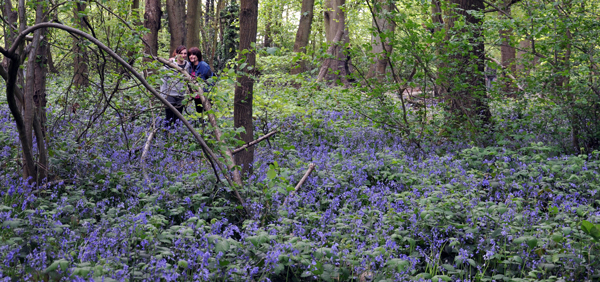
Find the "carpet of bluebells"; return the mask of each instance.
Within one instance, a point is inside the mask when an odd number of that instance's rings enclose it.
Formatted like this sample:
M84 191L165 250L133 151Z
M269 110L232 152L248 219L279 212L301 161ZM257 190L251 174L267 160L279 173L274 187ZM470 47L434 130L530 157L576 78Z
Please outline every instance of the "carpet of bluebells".
M597 151L584 155L561 155L550 149L550 145L537 140L479 148L465 143L423 143L420 148L387 131L372 126L352 111L315 111L308 115L294 114L260 123L283 131L257 147L254 167L240 192L249 204L250 214L244 213L226 185L217 182L212 170L184 128L174 128L169 134L160 132L154 141L147 158L149 182L141 174L140 149L151 123L140 120L120 126L110 120L96 126L77 142L79 123L50 119L50 168L61 181L44 190L37 190L20 181L18 136L5 104L0 111L0 281L422 281L599 281L600 273L600 159ZM316 163L316 169L298 191L290 193L305 172L309 163Z

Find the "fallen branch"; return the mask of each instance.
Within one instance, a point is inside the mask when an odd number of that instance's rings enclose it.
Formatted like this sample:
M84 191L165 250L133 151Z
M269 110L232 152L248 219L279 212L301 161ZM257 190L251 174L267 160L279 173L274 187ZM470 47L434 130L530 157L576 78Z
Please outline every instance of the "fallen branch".
M208 118L211 125L213 126L215 139L219 142L225 144L225 141L221 139L222 134L217 124L215 115L211 112L212 106L209 100L204 96L204 92L202 87L198 85L196 80L191 77L187 71L181 68L176 64L163 58L155 57L156 60L177 70L185 76L188 82L187 86L190 91L200 97L203 107L208 114ZM224 175L233 189L234 194L249 215L251 211L247 208L244 200L236 189L243 186L243 183L240 171L237 168L233 154L231 149L227 148L224 152L228 159L228 160L225 164L233 180L232 184L229 177L225 172ZM234 183L237 185L232 185Z
M283 205L286 205L288 201L288 199L292 197L301 187L307 179L308 177L315 168L317 166L313 163L310 163L308 168L304 175L295 187L293 191L291 191L289 195L286 198Z
M273 135L279 132L278 130L274 130L261 137L242 146L238 148L233 150L232 153L235 154L240 152L244 150L249 147L253 146L268 138Z
M158 130L153 123L153 128L147 139L142 152L140 159L140 165L142 169L142 173L145 181L149 184L150 180L146 170L146 158L148 154L149 149L151 146L151 142L155 135Z

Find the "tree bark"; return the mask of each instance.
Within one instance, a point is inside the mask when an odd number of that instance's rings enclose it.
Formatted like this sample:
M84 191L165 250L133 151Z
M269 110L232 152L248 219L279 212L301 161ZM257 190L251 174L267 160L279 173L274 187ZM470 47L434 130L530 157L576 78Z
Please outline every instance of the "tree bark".
M83 40L77 37L73 37L73 44L72 51L74 55L73 62L73 84L76 89L88 87L89 83L89 74L88 61L89 61L86 48L84 44ZM73 11L75 27L83 31L87 31L86 16L82 14L85 10L86 6L85 2L77 2L74 7Z
M134 18L134 22L142 22L140 21L139 20L139 14L140 0L133 0L131 4L131 9L132 15Z
M372 52L376 57L375 62L370 68L367 77L376 77L380 79L384 78L389 56L392 53L393 47L390 43L391 41L388 37L383 43L381 40L381 35L386 34L386 35L393 34L395 30L395 23L385 17L393 7L393 3L391 3L387 0L375 0L374 11L376 15L384 15L384 17L376 17L374 14L373 23L374 32L371 39L372 43Z
M241 0L239 16L240 22L240 36L239 53L242 60L246 63L246 67L238 70L247 73L239 76L237 80L238 84L235 89L234 102L234 124L235 128L244 128L245 132L239 134L239 139L247 143L253 141L253 127L252 112L254 78L249 75L255 73L255 68L256 54L251 45L256 42L257 34L258 0ZM235 155L235 162L242 167L242 174L250 171L250 166L253 162L254 156L254 146L242 151ZM251 71L249 67L252 67Z
M185 44L188 48L200 46L200 39L199 35L200 31L201 13L202 13L201 8L202 8L200 0L188 0L186 23L187 26Z
M14 39L18 33L17 27L18 21L18 16L17 12L13 10L13 6L11 0L4 0L4 5L2 8L2 13L5 19L8 21L10 25L3 25L4 29L4 38L5 46L10 46ZM7 67L7 58L3 58L3 66Z
M221 11L225 8L226 2L225 0L218 0L214 19L212 28L214 31L211 38L212 44L210 51L211 52L207 52L205 61L211 66L212 71L216 73L215 59L214 61L215 56L216 56L219 36L221 36L221 44L224 44L222 35L223 33L223 27L221 24Z
M272 34L271 27L271 22L272 21L268 20L267 21L265 24L265 32L264 36L263 45L266 49L267 48L271 47L272 41L272 37L271 32Z
M330 30L326 34L330 47L328 48L327 55L320 70L317 80L321 82L322 79L336 83L341 83L347 86L349 84L348 77L350 74L349 62L350 58L346 52L346 47L349 42L349 36L345 19L345 14L343 7L345 4L345 0L330 0L330 5L334 7L333 10L335 14L330 13L325 15L326 29ZM329 41L330 34L334 34L333 38ZM336 18L331 18L334 14Z
M25 137L26 137L22 145L27 147L33 153L33 134L35 133L37 149L38 149L38 161L34 162L32 153L31 158L24 156L24 161L33 163L25 165L23 171L23 178L28 179L32 182L39 184L47 177L48 160L45 142L45 126L46 118L45 114L46 98L45 88L46 80L46 69L47 63L45 55L47 51L47 42L45 42L46 29L39 29L34 32L30 50L26 67L27 71L23 94L23 106L21 114L23 118L23 126ZM44 8L42 3L38 3L36 10L36 23L42 22L44 14Z
M148 44L150 46L145 46L144 51L146 54L150 54L156 56L158 51L158 32L161 26L160 21L162 13L161 8L161 0L146 0L145 6L144 21L144 27L150 30L142 37ZM154 71L152 70L146 70L145 75L147 76ZM151 59L144 57L143 60L147 62L151 60Z
M306 53L306 47L308 44L310 36L313 17L314 15L314 0L303 0L302 3L300 19L298 29L296 35L294 47L294 53ZM297 64L291 69L291 74L298 74L304 72L306 69L306 62L303 60L299 60Z
M46 53L48 65L49 72L55 74L56 74L60 73L55 64L53 60L53 58L50 46L49 44L46 49L47 49L47 53Z
M512 28L510 29L500 30L501 46L501 63L504 70L512 74L516 73L516 66L515 62L516 58L516 50L511 44L510 37L513 32ZM508 94L512 96L516 92L516 88L510 79L502 79L502 90ZM506 16L511 14L511 9L508 4L512 1L508 0L505 0L505 7L503 11L499 11L498 14L500 18L506 20L509 18Z
M45 55L49 50L49 44L47 40L43 40L37 49L35 58L36 58L34 65L34 89L33 98L35 109L33 123L34 132L36 137L38 153L37 172L36 176L37 178L35 182L39 184L43 180L48 177L48 153L46 143L46 125L47 121L46 112L47 99L46 90L46 77L48 70L47 57ZM40 29L41 36L45 38L47 33L47 29Z
M448 16L444 23L446 31L446 42L451 41L452 37L459 36L463 33L468 32L472 33L469 39L469 44L472 48L467 49L455 46L450 50L446 44L447 62L439 72L442 79L447 106L457 122L467 121L472 128L479 128L478 120L486 124L490 123L491 113L487 104L484 80L484 44L482 34L481 19L467 11L481 11L485 8L483 0L451 0L446 12ZM460 17L464 17L467 24L465 28L454 28L454 22Z
M324 28L326 41L329 45L332 43L337 31L335 17L336 19L336 0L325 0L326 4L324 12Z
M186 44L185 40L186 30L186 21L185 0L166 0L166 6L167 14L169 19L168 24L170 36L170 47L169 56L175 51L178 46Z

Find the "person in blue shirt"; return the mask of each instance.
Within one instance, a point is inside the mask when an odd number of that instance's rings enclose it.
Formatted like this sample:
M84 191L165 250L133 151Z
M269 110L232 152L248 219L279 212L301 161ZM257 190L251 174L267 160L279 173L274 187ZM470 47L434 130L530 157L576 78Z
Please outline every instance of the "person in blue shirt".
M197 47L193 47L188 50L188 56L190 63L191 63L189 67L188 72L194 79L200 78L205 82L205 86L203 88L204 93L208 93L214 84L211 80L210 83L208 80L215 75L208 64L202 60L202 53ZM196 95L194 98L196 108L196 112L201 114L204 112L204 108L201 102L199 95Z

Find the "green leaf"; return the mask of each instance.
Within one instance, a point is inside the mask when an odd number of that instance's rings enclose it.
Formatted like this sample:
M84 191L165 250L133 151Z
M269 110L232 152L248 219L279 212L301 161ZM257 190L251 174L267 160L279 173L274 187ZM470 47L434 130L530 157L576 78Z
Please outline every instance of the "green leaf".
M188 266L188 262L185 260L179 260L178 262L178 266L181 268L186 269Z
M323 264L317 260L316 265L309 267L311 268L311 272L315 275L319 275L323 273L324 272L323 268Z
M591 230L594 226L593 224L586 220L583 220L581 223L581 228L586 234L590 235Z
M218 241L215 247L215 252L217 253L221 252L224 253L228 251L230 247L230 243L225 240L221 240L219 241Z
M440 280L446 281L450 281L452 280L449 276L445 275L438 275L434 276L431 280L434 282L436 282Z
M277 175L276 168L275 169L273 165L270 165L269 171L267 173L267 178L270 180L274 179Z
M523 262L521 257L519 256L513 256L513 260L521 264Z
M561 242L563 239L564 238L562 234L556 233L554 233L551 237L552 240L557 243Z
M522 243L527 241L528 237L524 236L520 237L519 237L513 240L513 242L520 245Z
M596 241L600 241L600 225L594 225L590 230L590 234Z
M43 271L46 272L46 273L57 270L60 265L60 271L65 271L68 267L70 263L69 262L69 261L62 259L60 259L55 261Z
M534 248L537 247L538 244L538 240L535 238L530 238L527 240L527 244L530 248Z

